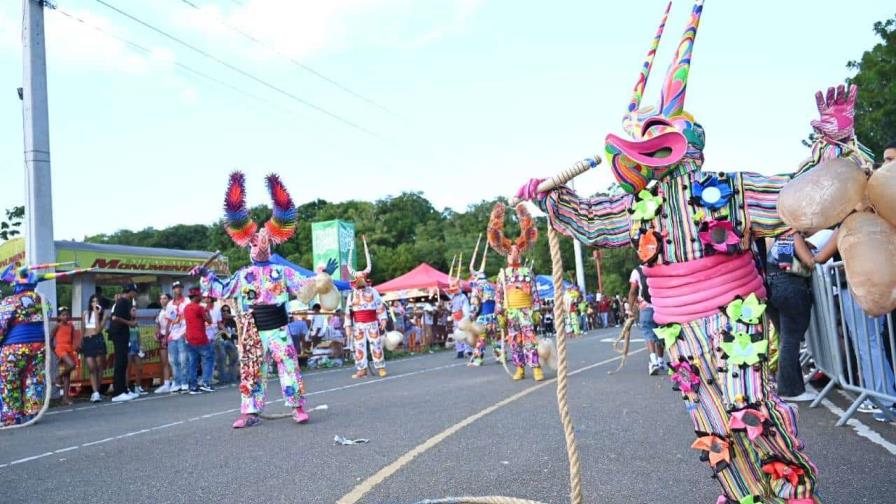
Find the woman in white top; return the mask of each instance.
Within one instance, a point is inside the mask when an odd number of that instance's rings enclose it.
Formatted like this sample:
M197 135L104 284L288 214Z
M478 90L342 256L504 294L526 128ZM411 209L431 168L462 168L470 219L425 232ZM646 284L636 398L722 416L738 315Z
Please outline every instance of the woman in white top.
M80 352L84 356L89 372L89 376L92 389L91 402L101 402L100 390L102 374L105 368L105 359L107 352L106 342L103 333L104 322L103 317L103 310L96 295L92 295L89 300L87 309L82 314L83 335Z
M171 392L172 383L171 379L172 375L171 368L168 357L168 338L170 321L166 313L166 307L172 298L167 294L163 292L160 296L161 309L156 317L156 337L160 347L160 364L162 369L163 381L162 385L153 392L158 394Z

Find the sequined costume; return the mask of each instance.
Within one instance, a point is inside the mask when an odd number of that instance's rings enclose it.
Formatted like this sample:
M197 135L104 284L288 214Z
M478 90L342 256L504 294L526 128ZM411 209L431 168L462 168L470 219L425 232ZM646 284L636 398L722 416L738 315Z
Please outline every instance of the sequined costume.
M777 195L788 181L827 159L844 156L858 162L862 154L851 136L853 110L841 87L837 107L818 106L824 123L837 124L842 135L830 135L816 127L819 134L810 158L793 174L768 176L755 173L724 173L703 171L704 129L683 109L691 53L704 2L697 0L661 91L659 108L638 108L668 11L668 7L649 53L622 123L631 140L608 134L605 147L612 171L627 195L581 198L566 186L538 195L536 179L519 190L518 197L534 200L559 232L595 247L621 247L632 243L643 265L654 307L658 334L665 342L672 360L674 387L682 393L698 438L691 446L700 452L724 490L717 504L753 502L803 504L815 502L816 469L804 452L796 430L796 411L776 396L767 368L768 341L763 331L766 292L750 246L751 240L777 235L787 230L777 211Z
M538 344L533 316L540 306L535 276L531 269L521 264L521 254L533 246L537 238L537 230L524 204L516 205L516 212L522 232L514 243L503 235L505 207L499 202L492 211L488 229L488 242L496 252L507 257L507 265L499 271L496 281L496 306L498 314L503 313L506 319L507 337L511 351L511 358L516 371L513 377L516 381L524 378L526 365L533 369L533 376L536 381L544 379L537 349Z
M286 304L291 296L298 297L305 285L314 280L301 277L295 270L270 262L271 244L282 244L294 235L297 217L295 206L280 179L275 175L267 176L267 185L273 202L273 215L260 230L255 222L251 220L245 201L245 179L242 173L236 172L231 175L225 199L226 230L233 241L241 247L248 247L252 263L236 272L229 279L220 279L210 270L195 271L201 278L200 283L203 294L219 299L234 299L240 314L240 336L238 340L240 379L241 415L234 424L235 428L249 427L259 422L258 416L265 408L265 379L271 359L277 367L281 390L287 407L294 408L293 419L301 424L309 419L304 410L304 386L297 351L287 331L288 318Z
M14 294L0 300L0 426L22 425L37 418L46 401L47 385L46 337L45 322L48 309L43 299L35 290L37 283L69 276L89 270L85 269L57 273L51 272L39 273L37 272L64 265L62 263L18 267L10 264L0 275L0 281L14 286Z
M567 333L571 335L582 335L578 306L581 301L581 296L577 287L573 287L566 291L563 297L565 308L564 306L565 316L565 325Z
M366 238L362 238L365 250L366 268L358 272L349 265L349 272L353 279L351 282L352 290L348 298L344 324L347 333L352 338L355 358L356 373L352 377L359 378L366 377L369 357L373 358L373 364L379 376L383 377L387 375L382 335L387 319L386 307L378 292L369 285L368 277L372 268L372 264ZM353 245L349 256L353 255L354 250ZM370 348L370 356L367 351L368 344Z

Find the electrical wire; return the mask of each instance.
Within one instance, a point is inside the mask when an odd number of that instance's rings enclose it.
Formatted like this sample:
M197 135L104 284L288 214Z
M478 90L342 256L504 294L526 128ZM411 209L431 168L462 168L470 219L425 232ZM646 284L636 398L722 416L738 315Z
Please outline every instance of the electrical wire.
M265 104L280 112L284 112L286 109L280 105L274 102L244 90L203 72L182 63L175 61L171 63L178 69L190 75L204 79L231 90L239 94ZM52 12L57 12L72 21L77 22L88 28L90 28L108 37L119 41L134 50L148 56L152 56L152 50L140 44L117 35L74 14L68 12L56 6Z
M375 137L380 138L378 134L344 117L323 108L313 103L279 87L251 73L201 49L161 29L102 0L95 0L100 4L160 35L201 55L243 76L327 116L351 127Z
M296 66L327 82L354 97L365 102L390 114L395 115L391 110L373 100L362 95L350 89L344 85L324 75L307 65L300 62L269 44L249 33L223 20L219 19L216 21L221 25L238 34L256 44L267 49L272 52L287 60ZM179 0L183 3L201 12L201 7L190 0Z

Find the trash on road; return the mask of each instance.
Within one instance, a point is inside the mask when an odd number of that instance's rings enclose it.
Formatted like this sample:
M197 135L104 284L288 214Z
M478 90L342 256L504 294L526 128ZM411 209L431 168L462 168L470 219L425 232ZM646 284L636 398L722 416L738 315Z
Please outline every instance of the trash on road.
M334 436L334 444L339 445L349 445L362 444L369 443L369 439L361 438L352 440L353 439L348 439L338 435Z

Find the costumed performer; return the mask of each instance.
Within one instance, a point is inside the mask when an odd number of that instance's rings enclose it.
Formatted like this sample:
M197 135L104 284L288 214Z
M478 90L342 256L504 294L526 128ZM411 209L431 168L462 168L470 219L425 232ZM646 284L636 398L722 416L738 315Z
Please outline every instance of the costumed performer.
M486 349L489 344L493 345L493 351L496 362L502 362L504 358L498 340L499 333L498 322L496 315L496 290L494 284L488 281L485 270L488 248L484 248L481 263L478 269L474 267L481 239L480 235L469 265L471 294L470 298L471 310L477 324L481 330L473 350L472 366L481 366L484 361Z
M470 318L471 316L471 309L469 300L462 290L460 275L463 259L462 254L460 258L456 257L452 259L452 263L449 272L449 284L446 292L450 296L449 303L449 307L453 323L455 343L456 357L461 358L472 354L472 350L465 337L458 337L462 334L465 336L473 329Z
M362 236L365 253L366 268L360 271L354 270L350 263L347 270L352 277L351 285L352 289L347 301L344 323L346 333L353 339L356 371L352 378L364 378L367 374L368 358L372 357L374 366L379 376L384 378L387 374L383 346L382 334L385 330L387 315L385 305L378 292L369 285L369 275L372 269L372 263L366 238ZM354 250L353 243L348 255L353 258ZM367 349L368 343L370 347L370 356Z

